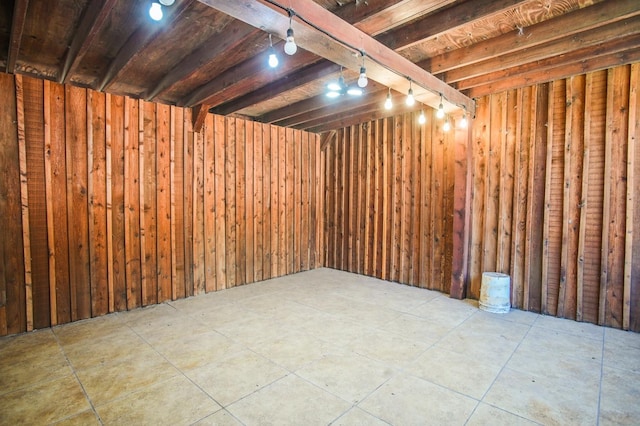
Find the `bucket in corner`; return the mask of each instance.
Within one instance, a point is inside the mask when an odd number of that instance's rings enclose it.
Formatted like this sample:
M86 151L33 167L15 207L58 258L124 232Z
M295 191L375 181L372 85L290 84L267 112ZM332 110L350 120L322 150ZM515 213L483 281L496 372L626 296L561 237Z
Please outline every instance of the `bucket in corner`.
M482 277L481 290L479 304L479 308L485 311L495 313L508 313L510 309L510 276L506 274L495 272L484 272Z

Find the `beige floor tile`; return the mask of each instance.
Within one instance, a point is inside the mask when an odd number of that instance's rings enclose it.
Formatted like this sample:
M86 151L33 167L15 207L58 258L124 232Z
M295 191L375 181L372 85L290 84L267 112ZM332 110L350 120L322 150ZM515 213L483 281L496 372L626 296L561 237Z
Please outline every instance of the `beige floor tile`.
M112 314L101 317L94 318L57 326L52 329L61 345L66 346L78 343L83 343L91 342L106 335L113 335L121 332L130 333L128 326L122 319L119 314Z
M483 426L487 425L498 426L532 426L537 424L537 423L489 405L488 404L480 403L465 426Z
M627 370L603 367L602 389L602 393L600 405L600 425L640 425L640 374L631 372Z
M559 386L555 382L528 374L506 368L505 367L482 401L530 420L548 425L591 424L596 424L598 398L597 393L585 388Z
M296 374L341 398L356 403L362 399L395 374L392 368L382 363L345 350L339 353L330 354L298 370Z
M534 324L534 327L538 327L557 331L591 339L602 340L604 333L604 328L590 323L580 322L544 315L540 315Z
M173 340L163 341L153 345L153 348L166 358L168 361L181 370L193 369L208 364L217 362L232 354L240 351L244 349L243 345L239 344L215 331L195 335L185 335Z
M248 344L248 347L279 365L292 372L336 350L335 346L325 341L308 334L300 332L291 332L279 337Z
M435 346L444 349L461 354L485 363L492 364L492 363L503 364L509 359L520 342L520 339L507 336L499 333L487 332L483 332L475 330L470 323L467 327L463 328L460 327L452 331L435 344ZM526 327L518 324L512 324L516 326Z
M434 293L440 295L410 311L412 314L427 320L432 323L442 326L449 330L454 328L463 322L472 315L478 311L477 307L465 302L450 298L440 293Z
M492 313L480 310L478 312L476 315L480 317L485 317L498 318L504 321L514 322L526 325L533 325L537 321L540 316L539 314L532 312L523 311L515 308L511 308L508 313L500 314Z
M235 322L231 322L221 326L213 328L218 332L227 337L235 341L245 344L251 343L256 344L260 342L272 340L290 332L296 331L299 327L296 325L286 325L274 320L260 316L256 317L250 316L240 316Z
M599 388L601 368L601 362L583 357L578 354L567 353L555 351L553 347L534 347L530 345L523 345L514 352L506 367L537 377L545 378L547 382L567 387L579 387L596 395Z
M621 332L618 330L607 329L605 337L603 359L604 365L608 367L624 369L632 371L636 373L640 373L640 337L640 333ZM613 330L620 333L612 333Z
M70 374L61 378L39 383L31 387L3 395L0 403L2 407L0 417L0 425L44 425L58 421L90 409L90 405L74 375Z
M405 367L406 372L474 398L481 399L494 381L503 366L498 363L490 363L437 347L433 347L424 353L414 362Z
M130 394L124 397L96 407L97 412L105 425L189 425L207 416L222 408L184 376L176 376L163 382L159 382Z
M4 339L0 352L0 395L31 386L37 383L63 377L69 375L72 371L66 359L53 334L49 331L14 337ZM32 342L28 342L27 336L32 338Z
M400 375L393 378L383 385L361 403L359 407L386 422L396 425L463 425L477 405L477 401L437 385L409 375Z
M93 339L78 341L68 344L62 346L65 354L75 369L80 370L91 368L108 363L126 362L134 358L138 358L146 351L150 351L149 345L140 337L131 330L127 328L102 335Z
M408 339L419 341L427 345L431 345L437 341L443 336L450 332L453 326L435 323L424 318L410 314L403 314L392 321L380 327L383 330L397 334Z
M405 338L393 333L380 330L375 330L356 339L345 347L354 352L365 356L388 364L397 368L401 368L414 360L428 348L429 344Z
M354 407L338 419L334 421L331 425L336 426L384 426L389 424L377 418L361 409L357 407Z
M186 375L196 383L220 404L225 407L231 403L254 392L267 385L285 376L288 372L265 358L249 350L245 350L233 354L214 364L209 364L190 370L185 371Z
M187 315L172 313L168 317L161 320L154 320L150 322L129 322L130 327L146 341L151 345L165 342L169 342L187 335L195 335L210 332L211 328L204 324L199 320Z
M318 338L337 346L343 347L349 344L356 339L371 332L372 329L361 323L348 319L340 318L327 314L324 320L317 322L304 324L302 330Z
M94 405L100 405L146 387L152 384L166 380L179 374L179 371L162 357L150 348L146 347L138 351L136 357L114 363L109 362L89 368L77 371L78 377Z
M56 426L99 426L102 424L93 410L88 410L78 414L74 415L55 423Z
M245 424L262 425L270 424L275 425L317 425L328 424L350 408L351 404L321 389L294 375L290 375L230 405L227 410Z
M195 423L194 422L194 426L242 426L242 424L226 410L222 409L210 415Z
M536 327L532 327L530 331L522 341L521 348L534 352L540 348L549 348L555 352L569 355L588 360L592 360L600 362L602 360L603 344L603 339L594 339L587 337L555 330L548 328Z

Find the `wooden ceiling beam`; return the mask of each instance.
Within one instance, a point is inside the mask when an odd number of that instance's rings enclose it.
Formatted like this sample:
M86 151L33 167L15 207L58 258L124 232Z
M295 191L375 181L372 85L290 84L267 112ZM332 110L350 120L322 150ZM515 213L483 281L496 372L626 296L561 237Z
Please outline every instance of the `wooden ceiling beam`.
M194 73L201 67L210 62L227 50L239 48L243 42L258 35L260 31L240 21L235 20L223 28L224 34L217 33L210 37L203 44L200 48L194 51L172 68L145 96L146 101L151 101L164 92L179 82L187 78Z
M5 71L11 74L14 72L19 52L26 20L26 16L29 3L29 0L16 0L14 4L11 31Z
M553 41L560 38L566 38L573 35L634 16L640 15L637 0L620 0L614 2L606 1L551 19L523 28L522 32L515 30L500 36L430 58L418 64L436 75L454 69L472 65L492 57L496 58Z
M293 27L296 34L296 43L303 49L357 72L361 63L360 58L354 57L354 50L367 52L367 73L369 78L395 90L406 93L411 80L416 100L435 107L440 103L440 95L445 96L445 110L464 108L473 114L475 110L475 102L418 66L330 12L311 0L297 0L295 12L296 17L293 21ZM289 17L287 11L277 7L267 0L247 0L236 2L230 2L222 0L198 0L204 4L270 33L277 34L284 39L289 25ZM313 25L304 24L301 20L307 21Z
M484 61L446 72L441 74L442 78L449 83L454 83L466 79L477 77L498 70L520 66L528 63L532 63L572 52L579 49L595 48L602 44L602 40L612 40L635 35L640 33L640 15L622 21L609 24L602 27L588 30L581 33L557 39L545 44L536 46L525 50L503 55Z
M640 46L640 34L635 34L631 36L607 41L594 46L591 46L564 53L533 62L492 72L460 81L456 83L456 87L460 90L466 90L481 86L488 87L491 85L501 85L504 80L516 78L522 80L523 76L532 81L536 84L547 79L548 75L546 70L555 69L564 66L575 68L575 63L579 67L583 64L586 58L594 58L604 56L615 57L611 55L623 54L629 50L630 46ZM616 61L611 64L611 66L622 64ZM540 77L535 76L540 73Z
M81 18L79 26L65 55L63 65L58 78L58 83L67 83L69 76L73 74L79 62L90 48L94 40L99 32L103 27L110 12L117 0L93 0L90 1Z
M406 6L407 0L392 0L384 2L377 2L373 4L359 5L355 3L350 3L335 10L336 15L366 32L378 32L382 29L379 22L380 16L386 16L398 5ZM289 77L286 76L274 82L270 82L256 90L251 91L234 99L227 96L218 98L223 104L217 105L211 98L207 101L216 108L221 108L215 112L222 115L230 114L278 95L295 87ZM328 60L322 60L309 71L316 73L318 79L335 72L337 65ZM246 78L255 78L256 75L250 67L251 73L242 76ZM241 83L240 75L236 72L236 85ZM298 77L301 85L309 79L303 77ZM276 48L278 53L282 51L282 44L278 43ZM192 94L184 98L184 101L191 98ZM243 22L238 20L243 25L247 25ZM299 75L302 69L295 74ZM419 13L414 10L412 14ZM173 70L168 76L174 74ZM309 65L314 63L309 61ZM324 64L323 68L320 63Z
M427 15L422 18L379 35L376 39L390 48L396 50L407 48L426 39L433 38L467 24L472 21L484 19L489 19L493 16L503 14L521 4L529 2L532 0L476 0L456 4L435 13Z
M474 87L469 90L469 95L475 97L480 97L512 89L544 83L577 75L611 68L617 66L640 61L640 47L636 47L625 51L598 56L590 57L581 61L565 64L552 68L548 68L543 71L535 71L525 72L508 79L502 79L485 85Z
M167 9L168 12L161 24L143 26L133 33L119 51L115 58L111 61L107 70L101 79L97 89L101 91L108 89L110 85L114 83L117 78L122 75L135 60L138 55L147 47L160 32L173 26L173 24L189 6L193 0L186 0L188 1L178 2L172 7Z
M301 69L292 75L287 75L258 89L238 98L214 108L212 112L216 114L225 115L235 112L247 107L272 98L282 93L339 71L341 67L326 60L321 60Z
M530 0L477 0L472 3L466 2L452 6L439 13L427 14L436 6L442 7L441 2L433 2L428 8L423 5L418 5L424 16L410 24L393 29L378 35L373 38L395 50L406 48L428 37L436 37L440 34L466 24L471 20L484 19L504 12ZM406 1L396 1L396 6L383 2L377 2L365 7L350 3L336 12L339 17L351 23L356 27L370 34L379 33L381 28L385 28L381 16L397 17L392 12L398 6L406 7ZM293 84L281 84L281 80L269 84L238 99L229 101L222 105L215 112L222 115L230 114L278 95L294 88ZM319 78L334 72L336 65L326 60L316 64L318 68L313 67ZM409 15L416 15L419 11L413 9L405 13ZM324 64L325 68L321 68L320 63ZM290 83L294 81L285 78Z
M274 69L266 68L267 54L255 56L248 60L228 69L181 100L178 104L190 107L203 102L214 107L223 103L227 100L236 98L258 87L262 87L274 78L279 79L317 59L313 54L299 50L295 56L288 58L287 63Z

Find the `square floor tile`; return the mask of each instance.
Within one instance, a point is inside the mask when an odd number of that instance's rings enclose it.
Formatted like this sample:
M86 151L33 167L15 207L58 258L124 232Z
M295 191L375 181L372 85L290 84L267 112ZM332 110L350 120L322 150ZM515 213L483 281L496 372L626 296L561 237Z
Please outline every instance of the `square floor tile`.
M231 403L240 399L285 376L289 372L265 358L249 350L243 350L229 356L218 362L201 366L184 372L190 378L220 404L225 407Z
M598 394L591 389L572 386L560 386L552 381L529 374L505 368L482 401L530 420L550 425L585 424L596 424L597 418Z
M1 397L0 424L15 425L49 424L89 410L90 406L77 379L70 374L50 381L41 382L30 387L6 394Z
M468 421L464 426L483 426L487 425L498 426L533 426L539 424L534 422L484 403L480 403Z
M600 405L600 425L636 425L640 424L640 374L631 372L626 370L604 367L603 371L602 386L602 393Z
M240 400L230 405L227 410L245 424L299 425L328 424L350 408L351 404L323 390L292 374L279 380Z
M394 369L385 364L346 350L330 354L298 370L296 374L306 379L320 387L348 401L356 403L364 398L396 373Z
M213 413L221 408L218 404L184 376L176 376L164 381L155 383L147 387L136 391L121 398L96 407L97 412L105 425L189 425Z
M396 425L463 425L479 402L473 399L432 383L409 375L400 375L391 379L360 403L359 407L376 417L388 423Z

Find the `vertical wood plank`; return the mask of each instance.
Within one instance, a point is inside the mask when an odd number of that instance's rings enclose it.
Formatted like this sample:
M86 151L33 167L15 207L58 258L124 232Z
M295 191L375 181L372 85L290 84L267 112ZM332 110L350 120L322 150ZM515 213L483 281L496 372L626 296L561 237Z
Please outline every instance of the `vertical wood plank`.
M203 145L204 149L204 201L204 234L203 238L205 247L205 292L215 291L217 287L217 258L219 254L217 250L216 215L217 204L216 201L215 181L216 177L215 172L215 168L216 164L215 159L215 142L216 130L213 116L208 114L204 122L204 126L201 132L204 141Z
M141 101L139 127L141 140L140 145L140 158L141 164L140 168L141 182L140 195L141 215L140 213L141 225L140 233L141 237L142 263L142 302L144 306L157 303L158 279L157 274L158 270L157 247L157 165L156 161L157 145L156 137L157 115L156 104Z
M598 322L604 325L620 328L623 320L622 315L624 272L624 248L625 244L626 194L626 168L620 166L626 163L626 146L628 135L626 124L628 119L629 85L630 67L619 67L608 71L606 152L605 165L604 207L603 226L602 273L600 287L600 309Z
M184 228L184 259L185 271L184 275L185 285L185 296L190 296L194 295L193 244L194 225L193 220L195 203L193 190L194 172L193 168L194 164L194 134L192 126L191 113L191 109L187 109L182 111L184 116L182 121L184 146L183 147L183 162L184 178L183 182L184 200L184 209L183 214Z
M285 230L280 231L280 198L279 200L280 184L284 181L284 176L280 176L279 171L279 136L277 127L270 125L270 152L271 156L270 171L270 194L271 226L269 231L271 243L271 273L270 277L276 277L281 275L280 270L279 235Z
M87 181L88 191L89 247L90 271L89 269L90 284L91 316L98 316L103 315L109 311L109 296L107 260L108 256L107 229L106 166L106 129L105 124L106 102L105 95L91 91L87 91L87 165L88 172Z
M170 106L158 104L156 108L156 163L157 167L156 190L157 220L156 224L157 266L157 303L172 299L172 295L171 234L171 139L172 130L170 116Z
M31 283L27 283L26 293L27 325L27 331L34 329L50 326L50 303L48 234L47 217L45 147L45 135L48 131L45 120L44 107L49 93L44 92L44 81L26 77L22 79L24 92L22 109L18 108L19 120L21 116L24 134L26 169L28 227L29 241L30 275Z
M0 155L0 166L4 173L4 178L0 183L0 215L6 222L3 231L3 237L0 241L2 258L0 274L0 334L4 335L22 332L26 330L26 325L24 267L22 231L20 173L20 160L17 123L16 87L19 77L6 74L0 74L0 92L8 94L4 101L0 103L0 117L7 117L0 122Z
M629 117L629 127L627 161L627 206L625 254L625 273L623 311L623 329L629 329L633 331L640 331L640 238L633 238L633 231L640 232L640 209L637 200L640 196L640 97L638 92L640 84L640 64L631 64L630 78Z
M193 279L194 295L203 294L206 288L205 265L205 249L204 230L205 224L204 213L205 205L204 178L205 174L204 157L204 129L199 132L194 134L193 160L193 215L192 219L193 225ZM205 125L211 125L207 123L205 118Z
M55 232L53 212L53 174L51 157L52 147L52 119L51 112L52 96L51 83L45 80L43 83L43 99L44 103L43 108L44 138L45 197L46 201L46 217L49 259L49 283L48 299L49 307L49 318L48 325L55 325L57 322L56 310L57 312L56 287L56 259ZM4 248L0 243L0 251Z
M254 139L254 126L259 127L260 125L253 122L247 122L246 125L244 150L245 162L244 177L245 185L245 212L244 221L246 230L245 233L245 266L245 270L244 283L251 283L255 282L255 249L254 245L255 237L256 218L254 214L255 206L254 181L254 151L256 143Z
M108 306L108 312L114 312L115 306L114 281L114 258L113 245L114 241L113 234L113 214L112 161L112 113L111 104L112 102L110 94L105 94L105 150L106 156L105 163L106 205L106 230L107 272Z
M109 266L109 278L114 300L110 300L110 310L115 311L122 311L127 309L126 255L125 224L126 219L125 206L125 134L128 130L125 127L124 119L125 115L125 98L121 96L109 96L110 100L107 104L107 111L109 115L111 131L106 133L109 138L107 148L110 153L110 165L107 169L109 183L107 187L111 197L110 202L111 210L110 227L107 231L111 262Z
M254 127L253 164L253 175L254 179L253 184L254 218L255 236L253 254L254 252L254 281L261 281L265 279L265 263L266 255L264 239L265 224L270 216L270 212L264 208L263 192L265 177L263 169L264 167L264 138L269 134L264 130L268 128L267 125L255 123Z
M300 195L301 199L300 204L300 233L298 239L298 243L300 255L298 263L301 271L313 269L310 265L310 255L315 245L314 232L313 227L315 223L311 219L311 197L314 195L311 189L311 182L316 171L312 168L311 157L311 148L314 144L314 136L308 133L302 132L302 141L300 146L301 152L300 173L301 171L300 182Z
M412 116L409 112L402 115L401 127L402 151L401 150L399 161L401 165L401 189L400 193L401 201L400 243L400 265L399 282L409 284L412 267L411 262L411 233L412 223L411 219L412 177L412 155L411 126Z
M225 186L226 196L226 215L225 219L226 233L226 267L227 277L226 288L234 287L236 283L236 241L237 237L236 232L236 184L236 119L227 117L226 120L226 141L225 164L225 176L226 182Z
M141 166L139 131L139 103L127 97L124 103L124 142L125 156L124 163L125 185L124 192L125 214L124 222L125 234L125 250L127 305L128 310L142 305L141 237L140 232L140 202L141 198L140 191L140 164Z
M262 127L262 184L263 182L262 190L263 220L262 240L263 242L263 279L267 279L273 277L272 266L273 262L272 241L272 234L273 230L272 226L273 214L274 216L272 201L272 172L272 155L271 126L265 123Z
M65 115L67 171L67 211L69 243L69 273L71 292L71 321L88 318L91 314L89 253L89 237L87 185L88 174L87 163L87 90L69 86L65 86Z
M185 220L185 201L184 184L185 180L184 159L184 138L185 132L184 125L185 121L184 116L185 109L179 109L172 106L170 111L171 135L170 143L171 183L170 191L171 211L171 268L172 296L173 300L184 298L186 294L185 265Z
M283 128L277 128L278 136L278 174L279 178L278 199L278 221L279 233L275 236L278 240L278 276L287 275L287 241L289 229L287 227L287 199L288 201L287 183L289 180L287 173L287 141L286 130Z
M235 153L235 180L236 184L235 205L235 245L236 249L235 266L235 285L240 285L245 284L246 272L246 200L245 195L246 191L245 170L246 130L247 122L243 120L236 120Z
M284 158L285 162L285 197L284 201L285 207L285 234L284 249L282 254L285 259L285 274L290 274L294 272L294 264L295 246L294 242L295 222L295 148L296 142L293 129L287 128L285 131L285 145L286 149Z
M216 290L226 289L227 281L226 248L226 197L225 148L226 126L224 116L215 115L212 117L214 130L214 150L215 198L215 237L216 257L215 261L216 275Z
M32 262L31 239L28 184L27 179L28 174L27 165L27 150L24 96L24 86L22 76L16 76L16 91L17 129L19 153L20 189L20 202L22 217L22 235L24 267L24 306L19 307L20 311L24 311L24 318L19 325L21 330L33 331L33 285Z

